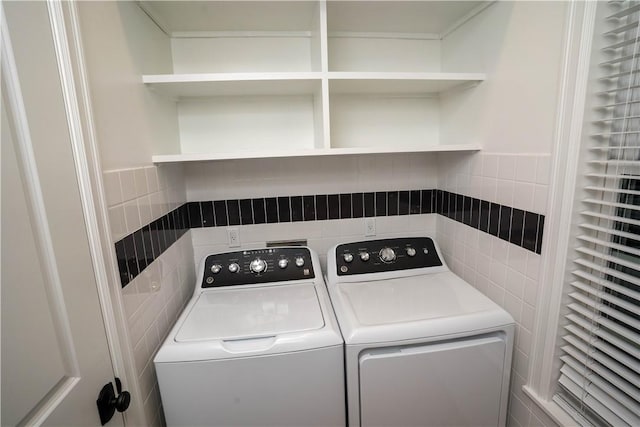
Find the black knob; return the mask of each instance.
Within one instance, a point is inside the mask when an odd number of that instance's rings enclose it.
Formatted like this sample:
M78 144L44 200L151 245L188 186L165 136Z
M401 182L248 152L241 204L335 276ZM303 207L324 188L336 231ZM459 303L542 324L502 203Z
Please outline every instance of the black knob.
M123 412L127 410L130 404L131 400L131 396L129 392L127 391L123 391L115 398L114 405L115 409L119 412Z

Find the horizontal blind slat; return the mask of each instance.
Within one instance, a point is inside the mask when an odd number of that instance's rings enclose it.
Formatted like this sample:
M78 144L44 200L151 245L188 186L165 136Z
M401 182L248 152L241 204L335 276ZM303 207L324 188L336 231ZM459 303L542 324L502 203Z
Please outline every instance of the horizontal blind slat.
M638 22L634 22L630 24L626 24L619 27L614 28L608 31L603 34L606 38L606 36L611 36L620 34L630 30L636 29L638 26Z
M618 387L617 378L609 375L603 370L599 369L599 364L595 363L590 363L584 364L568 355L561 356L561 360L577 372L585 368L591 371L587 379L593 382L603 391L608 395L613 397L623 406L625 410L629 411L629 415L633 415L631 418L623 417L629 422L633 421L633 416L640 416L640 405L638 405L638 399L632 394L625 393Z
M617 223L623 223L631 225L640 226L640 220L636 220L631 218L603 214L591 211L582 211L579 215L587 216Z
M597 258L623 266L639 271L640 271L640 266L636 263L615 256L603 254L603 253L595 251L591 249L580 246L581 247L576 248L577 252Z
M579 339L570 335L566 335L561 338L567 343L567 347L572 348L584 354L584 356L597 361L608 369L624 378L632 386L637 388L640 387L640 375L638 375L634 372L603 352L595 351L589 347L586 343Z
M577 264L586 267L589 269L611 276L638 286L640 286L640 279L632 275L597 264L591 262L581 258L573 260ZM591 281L600 285L605 286L620 293L640 301L640 293L628 287L614 283L609 280L581 271L583 274L579 277L584 277Z
M622 179L631 180L640 180L640 175L620 175L601 173L588 173L584 175L584 176L588 178L598 178L618 180L624 180Z
M625 309L630 311L633 310L636 312L633 314L637 314L638 308L634 309L634 304L626 301L611 294L598 289L588 284L578 281L574 281L569 284L575 288L585 292L597 298L608 302L617 306ZM579 272L574 271L573 274L579 276Z
M588 330L602 340L624 351L637 359L640 357L640 349L628 343L596 325L593 324L586 320L582 317L574 314L570 314L564 317L576 325Z
M584 235L576 236L576 239L581 241L590 243L624 252L633 255L640 257L640 250L631 247L600 239L590 236Z
M595 378L591 381L587 383L583 379L581 374L566 364L561 368L561 372L564 376L569 378L575 383L582 386L581 388L598 401L606 410L597 413L601 416L607 415L603 417L608 421L616 419L610 415L612 414L620 419L624 424L613 424L616 425L637 425L638 417L629 411L606 391L601 388L601 384L599 384Z
M569 333L581 339L593 347L607 354L627 367L638 374L640 374L640 364L638 364L638 360L631 357L616 348L615 347L600 340L592 337L574 325L569 324L564 327Z
M583 403L613 426L619 427L620 426L630 426L628 424L605 406L600 403L593 395L584 395L584 388L568 376L566 375L561 375L559 382L565 389L577 399Z
M640 195L640 191L631 190L627 190L616 187L615 188L607 187L585 186L584 189L590 191L603 192L610 193L621 194Z
M606 20L623 18L640 10L640 4L634 4L634 5L627 7L624 8L610 15L609 15L605 18Z
M595 301L591 298L581 293L575 292L571 292L568 296L573 299L588 306L601 311L605 313L613 318L618 320L636 329L640 329L640 321L636 320L630 316L627 315L615 309Z
M625 338L633 342L640 342L640 334L631 329L598 314L577 303L571 303L567 306L571 311L580 315L586 317L599 324L611 330Z
M604 227L595 226L590 224L582 223L578 225L581 228L599 232L610 235L615 236L623 237L631 240L640 241L640 236L630 233L618 230L612 229L608 229Z

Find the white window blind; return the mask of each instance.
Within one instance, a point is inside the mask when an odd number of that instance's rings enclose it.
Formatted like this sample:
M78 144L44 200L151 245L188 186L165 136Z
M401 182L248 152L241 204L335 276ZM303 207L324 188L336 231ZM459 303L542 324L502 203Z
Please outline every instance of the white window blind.
M591 72L597 74L592 104L598 117L591 125L592 132L584 136L587 152L583 166L582 191L576 193L587 195L580 201L579 230L575 240L576 257L570 267L562 337L558 386L554 399L582 424L640 427L640 24L640 1L600 3L597 28L605 29L595 36L600 38L594 45L600 50L593 55L604 58Z

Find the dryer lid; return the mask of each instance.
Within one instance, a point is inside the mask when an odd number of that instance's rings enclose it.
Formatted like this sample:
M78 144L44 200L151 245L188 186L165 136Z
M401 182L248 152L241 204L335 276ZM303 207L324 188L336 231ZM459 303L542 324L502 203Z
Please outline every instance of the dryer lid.
M175 341L182 342L213 340L236 340L275 336L281 334L321 329L325 324L314 283L271 286L247 288L218 289L202 293L175 336Z
M367 282L342 284L338 286L339 290L346 298L355 317L360 325L364 326L385 325L408 322L431 321L438 319L458 317L499 309L495 303L452 273L446 272L434 274Z

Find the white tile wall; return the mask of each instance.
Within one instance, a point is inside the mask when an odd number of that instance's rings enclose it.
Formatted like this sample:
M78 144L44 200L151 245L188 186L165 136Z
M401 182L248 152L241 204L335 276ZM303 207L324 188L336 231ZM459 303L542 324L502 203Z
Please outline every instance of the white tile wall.
M155 353L192 293L195 282L195 271L193 265L193 249L189 231L169 248L122 290L123 303L127 318L131 343L136 361L139 384L143 395L146 420L149 425L160 426L165 424L153 361ZM153 166L104 172L104 181L113 243L186 202L185 185L181 166L170 165L159 167Z
M528 375L532 336L538 290L543 284L539 281L541 256L442 216L438 216L436 226L436 236L451 269L508 311L517 323L515 344L511 378L511 390L509 402L508 425L516 427L537 426L555 426L554 422L523 393L522 388ZM485 153L477 153L472 155L456 154L440 154L438 188L543 214L547 214L547 199L550 165L550 156L544 155Z
M333 245L350 240L360 240L409 236L435 236L436 226L436 214L431 214L382 217L375 218L376 226L376 236L365 237L365 222L364 218L319 221L250 225L238 226L240 237L241 249L247 249L263 247L269 241L307 239L307 245L318 253L323 271L326 271L326 256L328 251ZM239 248L230 248L227 243L227 228L223 227L191 229L194 257L193 262L197 267L203 257L210 253L237 250Z

